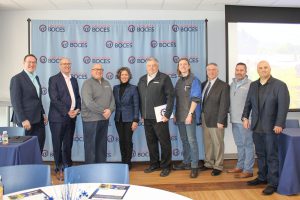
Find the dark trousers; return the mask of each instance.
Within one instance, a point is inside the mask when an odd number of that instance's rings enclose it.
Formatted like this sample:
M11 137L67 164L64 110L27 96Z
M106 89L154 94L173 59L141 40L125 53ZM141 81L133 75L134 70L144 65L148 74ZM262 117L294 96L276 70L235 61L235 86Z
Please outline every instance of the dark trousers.
M109 121L107 120L98 120L100 121L83 122L84 147L85 153L85 160L86 164L97 163L101 163L106 162L107 152L107 139L108 125Z
M37 136L38 138L40 148L40 152L42 153L44 148L45 140L45 127L43 119L43 117L40 122L35 124L31 124L31 129L29 130L25 130L25 135L28 136Z
M72 166L72 161L71 156L75 126L76 119L70 119L63 122L50 122L50 128L52 137L52 141L54 154L55 165L56 165L55 171L63 170L65 167L69 167Z
M115 122L116 128L119 136L120 154L121 152L122 163L129 164L127 165L131 166L131 162L133 147L132 138L133 132L131 128L132 124L132 122L117 122L117 121Z
M270 133L258 133L254 132L253 135L253 141L254 141L257 158L258 164L258 179L264 181L268 181L268 185L270 185L274 187L278 187L279 171L278 149L278 136L274 132Z
M159 164L161 168L169 168L171 165L171 156L172 158L171 149L171 145L169 129L168 122L165 123L161 122L157 123L156 120L152 119L145 119L144 121L144 125L147 144L149 150L150 160L150 165L153 166L159 166ZM160 143L161 149L161 162L159 162L159 147L158 142Z

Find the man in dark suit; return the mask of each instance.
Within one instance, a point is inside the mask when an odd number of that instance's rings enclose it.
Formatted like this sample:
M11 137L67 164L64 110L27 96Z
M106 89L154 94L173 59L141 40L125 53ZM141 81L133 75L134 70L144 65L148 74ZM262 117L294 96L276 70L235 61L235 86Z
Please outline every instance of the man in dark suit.
M49 79L49 88L50 106L49 113L50 131L51 129L53 147L55 164L55 172L60 172L57 175L58 179L63 180L62 170L66 167L72 166L71 153L74 133L75 129L76 117L79 113L81 108L81 99L79 93L79 89L78 84L76 78L71 76L71 61L67 58L61 58L59 64L60 72Z
M39 79L35 72L37 64L37 59L34 54L29 54L24 57L23 68L24 66L24 70L20 73L11 78L10 85L10 91L11 103L14 111L12 121L21 127L25 128L25 135L32 136L37 136L38 138L41 153L43 151L45 140L45 125L49 122L45 114L44 109L42 103L42 89L40 84Z
M249 116L252 110L251 119L251 128L253 131L253 137L258 163L258 176L256 179L247 182L250 186L268 183L267 187L263 190L263 194L270 195L276 192L278 184L279 174L278 147L278 140L277 136L281 133L285 125L285 123L290 101L288 88L285 83L271 76L271 67L267 61L260 61L257 66L257 71L259 75L259 79L251 83L245 104L242 116L243 124L245 128L250 128Z
M204 167L199 170L213 169L211 173L212 176L216 176L220 175L223 169L224 151L224 128L227 127L227 114L229 110L230 100L230 92L229 85L218 78L218 72L219 72L217 64L213 63L209 63L206 68L208 80L202 84L202 89L203 93L202 98L202 124L204 132L205 158L205 162Z

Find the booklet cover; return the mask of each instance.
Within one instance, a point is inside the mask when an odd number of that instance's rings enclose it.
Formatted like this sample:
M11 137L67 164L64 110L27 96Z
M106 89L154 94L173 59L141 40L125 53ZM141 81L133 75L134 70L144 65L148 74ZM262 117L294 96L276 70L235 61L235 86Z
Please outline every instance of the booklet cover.
M155 107L154 108L156 119L157 122L161 122L162 121L162 117L163 117L166 111L166 104L163 105ZM174 118L173 113L172 113L170 117L171 118L169 119Z
M107 200L123 199L126 193L130 186L128 185L121 185L105 184L101 184L93 193L89 198L90 199Z
M25 199L38 200L45 200L49 199L49 197L45 192L40 189L35 190L31 191L18 194L9 196L7 197L12 200L24 199L27 200Z

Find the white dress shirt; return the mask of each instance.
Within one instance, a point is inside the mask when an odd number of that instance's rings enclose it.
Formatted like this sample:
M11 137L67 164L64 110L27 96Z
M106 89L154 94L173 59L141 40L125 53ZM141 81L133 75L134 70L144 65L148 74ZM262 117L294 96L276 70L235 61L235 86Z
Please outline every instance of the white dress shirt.
M67 87L68 87L68 89L71 99L71 104L70 111L75 109L76 102L74 93L73 88L71 82L71 77L70 75L68 76L62 73L65 79Z

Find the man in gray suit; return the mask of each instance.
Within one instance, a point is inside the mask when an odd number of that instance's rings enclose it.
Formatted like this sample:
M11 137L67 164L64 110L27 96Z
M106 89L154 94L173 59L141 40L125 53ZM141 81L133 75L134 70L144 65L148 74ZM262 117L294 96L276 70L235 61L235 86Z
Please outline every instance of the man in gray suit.
M276 192L278 184L279 174L278 147L278 140L277 136L281 133L285 125L286 118L289 107L290 100L287 85L283 82L271 76L271 67L267 61L260 61L257 66L257 71L259 75L259 79L251 83L243 111L242 118L244 128L251 128L253 131L253 139L258 162L258 177L251 181L247 181L248 185L253 186L268 183L267 187L263 190L263 194L270 195ZM249 116L252 110L251 119L251 125L250 127Z
M204 166L200 170L204 170L213 169L211 173L212 176L217 176L221 174L223 169L224 151L224 128L227 127L227 114L229 110L230 100L229 85L218 78L219 69L216 63L209 63L206 68L208 80L202 84L202 89L203 93L202 98L202 125L204 132L205 158L205 162Z

